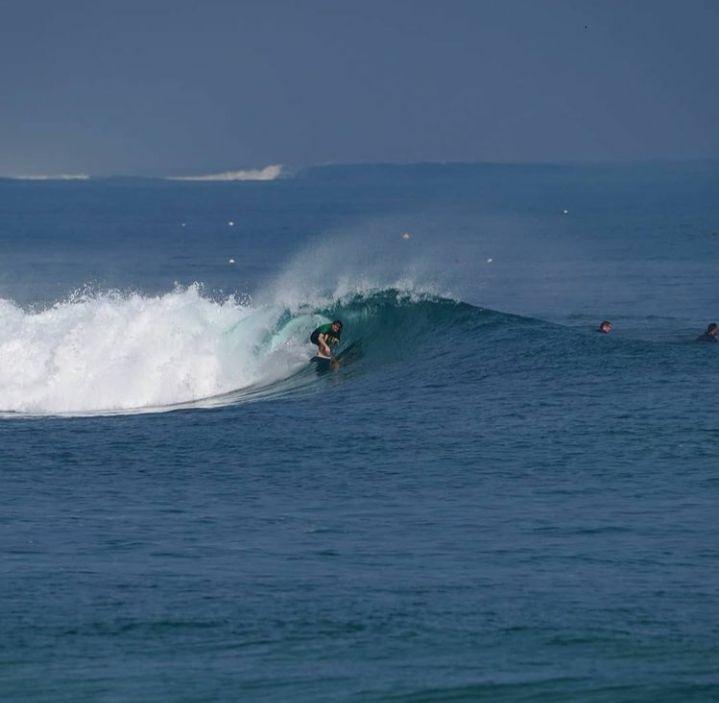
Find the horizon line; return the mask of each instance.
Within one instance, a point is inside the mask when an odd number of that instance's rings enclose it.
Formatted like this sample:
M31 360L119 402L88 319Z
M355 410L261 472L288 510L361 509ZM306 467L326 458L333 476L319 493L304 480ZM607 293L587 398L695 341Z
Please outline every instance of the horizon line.
M615 160L575 160L539 161L446 160L388 161L327 161L291 168L281 164L271 164L261 168L230 170L191 175L151 175L119 173L115 174L96 174L82 172L0 174L0 180L33 181L78 181L124 179L147 180L162 180L180 182L265 182L290 178L299 172L332 167L345 168L378 166L401 167L432 166L545 166L560 167L583 166L633 166L659 164L687 164L714 163L719 162L719 155L709 157L658 157L642 159Z

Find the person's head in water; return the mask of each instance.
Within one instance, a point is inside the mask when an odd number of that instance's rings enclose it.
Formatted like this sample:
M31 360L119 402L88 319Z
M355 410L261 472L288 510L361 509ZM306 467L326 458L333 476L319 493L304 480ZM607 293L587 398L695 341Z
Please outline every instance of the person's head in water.
M331 328L333 333L338 337L341 335L343 324L340 320L336 320L331 323Z
M714 322L708 325L706 331L702 334L697 337L695 341L703 342L719 343L718 335L719 331L719 326Z
M603 320L600 324L598 328L598 332L605 334L611 333L613 326L611 322L607 320Z

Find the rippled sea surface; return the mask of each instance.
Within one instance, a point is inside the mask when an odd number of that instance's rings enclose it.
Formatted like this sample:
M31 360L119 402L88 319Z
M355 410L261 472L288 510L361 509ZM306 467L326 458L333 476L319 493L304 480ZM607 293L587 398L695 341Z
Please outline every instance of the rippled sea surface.
M627 166L526 166L448 165L325 167L262 183L177 183L115 179L71 183L0 181L0 700L12 702L400 701L707 701L719 699L719 345L693 341L719 314L719 166L709 163ZM340 368L323 374L310 364L309 333L316 324L339 317L345 322ZM615 323L610 336L594 331L603 318Z

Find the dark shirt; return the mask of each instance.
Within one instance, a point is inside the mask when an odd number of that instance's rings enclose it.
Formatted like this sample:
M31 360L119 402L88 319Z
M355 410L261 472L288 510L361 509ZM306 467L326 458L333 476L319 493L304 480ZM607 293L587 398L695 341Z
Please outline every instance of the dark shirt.
M696 338L696 341L717 343L718 341L717 336L708 334L709 333L704 333Z

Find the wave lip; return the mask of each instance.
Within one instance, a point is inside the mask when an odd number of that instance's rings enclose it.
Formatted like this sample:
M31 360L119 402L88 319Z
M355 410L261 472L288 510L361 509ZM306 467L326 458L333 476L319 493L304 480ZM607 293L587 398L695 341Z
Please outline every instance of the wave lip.
M229 171L212 174L208 174L191 176L178 176L168 177L168 180L181 181L227 182L238 181L268 181L275 180L281 176L283 172L283 165L273 164L260 169L256 169Z

